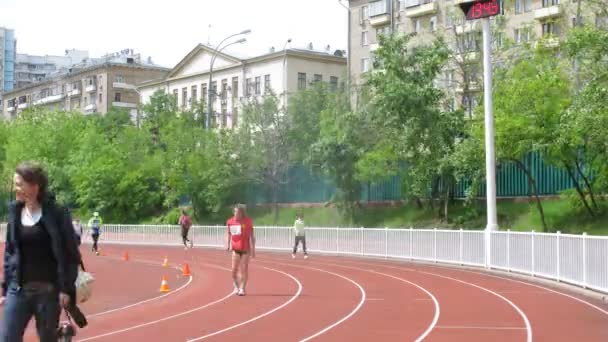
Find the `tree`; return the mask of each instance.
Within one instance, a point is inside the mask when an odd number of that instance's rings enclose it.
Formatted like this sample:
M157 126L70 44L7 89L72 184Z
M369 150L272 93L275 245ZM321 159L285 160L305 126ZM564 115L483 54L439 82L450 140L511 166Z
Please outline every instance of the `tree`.
M243 107L243 119L236 133L239 139L240 149L238 157L246 168L245 174L248 179L258 184L262 184L270 188L275 220L279 218L277 208L280 186L287 184L287 173L289 165L289 136L290 128L288 118L279 106L279 99L271 93L264 96L262 100L254 99Z
M439 192L443 191L444 207L444 214L447 220L447 206L450 187L455 181L449 157L454 149L457 137L463 132L463 115L461 111L444 110L442 101L445 95L434 83L446 65L450 51L440 37L430 44L408 48L409 36L396 35L381 38L381 46L376 52L375 70L369 76L367 83L374 96L368 109L373 114L371 121L376 142L365 153L358 164L358 171L363 179L379 179L398 174L402 176L404 191L414 198L431 197L430 205L433 206L433 200L439 196Z

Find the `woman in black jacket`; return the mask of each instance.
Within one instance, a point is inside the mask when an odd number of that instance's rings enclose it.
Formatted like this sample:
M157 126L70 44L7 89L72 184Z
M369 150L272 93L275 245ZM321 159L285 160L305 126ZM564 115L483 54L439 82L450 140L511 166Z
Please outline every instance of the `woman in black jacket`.
M0 302L4 304L4 318L2 323L1 342L22 341L24 332L30 319L35 316L37 332L41 342L57 342L57 328L62 307L67 309L75 307L75 283L80 262L80 253L75 241L74 232L68 211L58 206L54 201L54 197L48 193L48 179L43 169L32 163L27 162L19 165L16 169L14 180L16 199L9 208L4 260L4 281L2 285L2 296Z

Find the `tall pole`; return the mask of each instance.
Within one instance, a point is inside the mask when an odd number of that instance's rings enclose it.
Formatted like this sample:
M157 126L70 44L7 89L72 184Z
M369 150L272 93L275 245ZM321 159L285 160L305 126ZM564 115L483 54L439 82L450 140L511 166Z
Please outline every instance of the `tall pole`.
M482 18L483 32L483 54L484 90L485 137L486 167L486 185L487 225L485 230L486 244L486 266L489 267L491 263L490 248L491 236L491 232L498 229L497 219L496 196L496 177L495 170L496 166L495 159L494 126L492 95L492 76L491 53L491 41L490 18Z
M213 107L211 101L213 89L212 87L212 83L213 65L218 54L225 48L231 45L239 43L243 43L247 40L241 39L235 42L233 42L221 48L219 47L229 39L236 36L249 34L252 31L248 29L243 31L229 36L225 38L218 44L214 50L214 53L211 59L210 64L209 75L208 92L207 107L206 124L206 128L209 128L210 118Z

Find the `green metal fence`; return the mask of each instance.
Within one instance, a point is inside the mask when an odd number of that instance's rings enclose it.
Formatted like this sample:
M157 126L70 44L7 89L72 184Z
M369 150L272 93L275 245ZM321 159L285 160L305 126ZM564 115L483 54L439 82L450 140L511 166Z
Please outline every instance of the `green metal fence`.
M288 183L281 186L278 199L280 203L322 203L330 200L336 191L335 187L327 177L315 173L303 166L294 166L288 171ZM538 188L540 195L554 195L574 186L566 171L548 164L544 162L538 153L531 153L522 160L532 173ZM533 193L525 173L517 167L516 163L500 163L497 168L497 197L526 197ZM371 182L362 184L361 201L385 201L404 199L400 177L395 176L380 182ZM264 204L272 202L272 196L269 188L263 185L250 185L247 190L248 204ZM464 198L467 190L470 186L470 182L462 179L452 190L455 198ZM485 196L485 185L481 185L476 192L481 196Z

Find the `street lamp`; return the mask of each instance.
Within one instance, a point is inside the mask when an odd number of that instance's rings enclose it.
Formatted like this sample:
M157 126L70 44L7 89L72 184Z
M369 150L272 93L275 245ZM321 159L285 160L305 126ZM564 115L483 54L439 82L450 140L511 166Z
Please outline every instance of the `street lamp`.
M209 128L211 113L212 115L212 105L211 101L212 95L215 92L212 86L213 65L218 54L220 52L227 47L236 44L246 43L246 39L242 38L236 41L221 47L221 45L229 39L236 36L241 35L245 35L251 33L251 29L248 29L229 36L225 38L215 47L213 56L212 56L210 64L209 75L207 107L206 127Z
M349 6L345 6L342 2L342 0L338 0L339 4L347 10L348 14L348 21L347 26L348 24L347 43L347 88L350 89L351 78L351 72L350 68L351 62L351 36L350 38L351 32L351 10Z
M286 106L287 102L287 86L286 82L287 76L286 72L286 68L287 50L286 52L287 45L291 43L292 39L288 38L284 45L283 51L284 55L283 60L283 77L282 81L283 85L283 106Z

